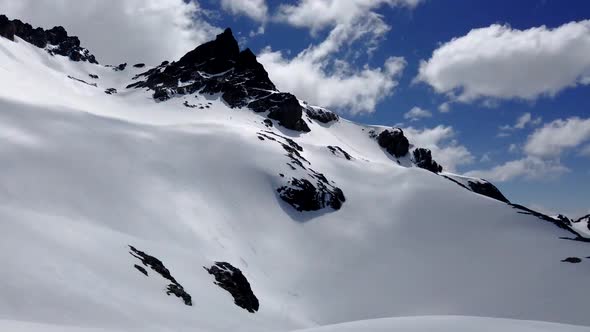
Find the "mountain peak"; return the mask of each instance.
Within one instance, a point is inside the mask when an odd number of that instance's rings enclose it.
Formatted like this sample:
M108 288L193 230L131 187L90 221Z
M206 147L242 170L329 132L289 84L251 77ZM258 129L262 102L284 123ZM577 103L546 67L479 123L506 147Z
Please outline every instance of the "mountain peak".
M180 65L196 65L212 59L216 59L216 61L221 67L213 69L216 70L223 71L228 70L227 63L223 64L223 62L227 62L227 60L236 60L240 52L239 46L237 41L234 37L231 29L227 28L224 32L216 36L215 40L210 41L198 46L193 50L184 55L178 62Z

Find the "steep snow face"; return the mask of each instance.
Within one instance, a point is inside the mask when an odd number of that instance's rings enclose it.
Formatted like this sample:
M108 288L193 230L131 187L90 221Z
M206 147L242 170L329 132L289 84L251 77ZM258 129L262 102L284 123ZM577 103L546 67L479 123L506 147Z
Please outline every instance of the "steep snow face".
M229 109L217 95L186 95L155 103L151 92L125 88L135 75L147 69L129 66L124 70L73 61L47 53L15 37L16 43L0 37L0 212L2 273L0 280L0 326L10 330L49 330L55 325L66 331L150 331L286 331L366 319L420 315L469 315L537 320L586 325L590 324L587 307L590 289L584 286L590 271L588 260L577 264L561 261L568 257L586 257L589 244L561 239L572 234L532 215L522 214L505 203L475 194L430 171L411 166L407 157L396 160L372 138L370 132L381 128L365 126L341 119L327 123L306 119L310 133L290 131L247 109ZM346 200L339 210L327 208L312 212L299 212L279 198L277 190L291 178L310 178L311 170L323 174L343 191ZM231 294L214 284L215 278L204 269L218 261L228 262L242 271L259 301L259 310L254 314L235 305ZM191 307L165 289L171 280L145 266L148 277L134 266L139 259L129 254L129 245L158 259L193 300ZM293 161L285 147L291 139L299 146L305 169L287 165ZM431 323L416 321L420 328Z

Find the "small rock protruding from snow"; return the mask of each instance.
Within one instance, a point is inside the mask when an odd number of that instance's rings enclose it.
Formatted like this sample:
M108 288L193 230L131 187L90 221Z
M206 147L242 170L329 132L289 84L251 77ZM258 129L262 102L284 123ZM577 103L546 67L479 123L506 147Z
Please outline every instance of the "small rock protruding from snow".
M149 255L142 251L138 250L134 246L129 246L130 250L130 254L141 261L143 265L149 267L163 277L171 282L167 287L166 292L167 296L172 294L182 299L185 305L192 306L192 299L190 295L186 292L181 284L177 282L168 269L164 265L161 261L153 256ZM133 266L142 273L147 276L147 270L141 266L135 265Z
M241 270L226 262L215 262L215 264L209 268L205 267L204 268L207 272L215 277L215 284L227 291L233 296L236 305L252 313L259 311L259 302L252 290L250 284L244 275Z
M408 139L404 135L402 128L393 128L391 129L387 129L383 131L377 136L377 140L380 146L386 149L386 151L397 158L403 157L408 154L409 150L409 143Z
M318 107L308 106L305 110L308 117L312 119L320 122L325 124L329 123L333 121L337 121L339 120L339 116L335 113L326 109Z
M568 257L564 259L560 262L565 262L572 263L576 264L581 262L582 260L580 258L576 257Z
M416 148L413 152L414 163L419 167L430 171L434 173L439 173L443 171L443 167L436 162L432 157L432 154L430 150L425 148Z

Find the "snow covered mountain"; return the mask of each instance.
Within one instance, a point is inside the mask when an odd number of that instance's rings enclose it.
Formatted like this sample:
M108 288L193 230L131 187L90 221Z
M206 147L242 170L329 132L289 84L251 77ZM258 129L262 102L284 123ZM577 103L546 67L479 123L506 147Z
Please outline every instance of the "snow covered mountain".
M38 29L0 16L0 222L3 238L0 242L0 329L7 331L562 331L590 331L587 307L590 290L584 286L590 271L587 222L547 216L511 202L489 182L445 172L428 150L413 145L402 129L363 125L348 121L321 107L311 106L288 93L278 91L251 50L240 51L230 29L176 61L150 67L143 64L102 65L62 28Z

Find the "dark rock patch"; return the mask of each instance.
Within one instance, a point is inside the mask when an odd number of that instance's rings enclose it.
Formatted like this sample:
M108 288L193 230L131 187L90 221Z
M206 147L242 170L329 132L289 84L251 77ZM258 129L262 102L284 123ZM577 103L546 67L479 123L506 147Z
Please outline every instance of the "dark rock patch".
M145 67L145 64L143 63L136 63L138 64L134 64L133 67L137 68L141 68Z
M215 281L214 283L231 294L234 299L234 303L238 306L252 313L259 311L259 302L256 296L255 296L247 279L239 269L226 262L215 262L215 264L209 268L205 267L204 268L207 272L215 277Z
M222 99L230 108L237 108L248 107L257 112L267 112L267 118L277 120L280 125L293 130L304 132L308 132L309 128L302 118L303 109L296 98L291 94L279 92L269 78L268 74L257 60L255 55L248 49L241 51L230 29L226 29L223 33L217 36L215 40L203 44L189 52L176 62L169 63L165 62L160 65L134 77L137 82L130 84L128 88L147 88L154 91L153 98L159 101L165 101L176 95L183 95L197 93L213 95L220 94Z
M120 64L115 66L111 65L106 65L106 67L110 67L111 68L115 71L124 71L126 68L127 67L127 63L122 63Z
M263 121L264 125L268 128L272 128L273 126L273 124L272 120L268 119L266 119Z
M432 159L432 155L429 149L422 148L418 148L413 151L414 164L419 167L430 171L434 173L438 173L442 172L443 168L442 166Z
M73 80L90 86L97 87L97 84L95 83L89 83L81 79L76 78L72 76L69 75L67 76L68 78Z
M325 109L314 107L308 107L304 110L309 118L320 122L325 124L329 123L333 121L337 121L339 120L339 116L333 112L329 111Z
M348 160L352 160L353 159L352 156L345 151L341 148L337 146L327 146L331 153L337 156L341 156Z
M310 130L306 122L302 119L303 109L295 96L288 93L273 93L266 97L261 98L248 104L249 107L256 112L262 112L269 111L268 118L277 120L281 126L297 131L305 132L309 132Z
M183 105L188 108L195 108L198 106L195 104L191 104L187 101L184 101Z
M16 28L15 24L11 21L4 15L0 15L0 36L1 36L8 39L12 41L14 41L14 37L16 32Z
M568 257L560 261L563 262L573 263L575 264L580 263L582 260L580 258L576 257Z
M105 93L110 95L115 94L117 93L117 89L113 88L107 88L105 91Z
M163 277L171 282L167 287L166 295L172 294L182 299L185 305L192 306L192 301L191 297L176 280L171 274L170 272L159 259L149 255L142 251L138 250L134 246L129 246L130 250L130 254L141 261L143 265L149 267ZM143 273L138 267L138 265L134 266ZM145 273L143 274L147 275L147 270L146 272L144 268Z
M74 61L86 61L91 63L98 64L94 55L90 54L88 50L80 46L80 41L78 37L74 36L69 36L63 27L57 26L47 30L40 28L33 28L30 24L17 20L9 20L5 15L0 15L0 35L14 41L14 36L17 36L30 43L40 48L43 48L52 55L60 55L68 57Z
M146 276L148 276L148 274L147 270L143 267L136 264L133 266L139 271Z
M94 74L89 74L89 78L90 77L94 79L99 79L99 76Z
M480 180L478 181L468 181L468 184L471 190L477 193L497 200L506 203L510 203L510 201L504 196L500 190L491 183L484 180Z
M330 207L335 210L339 210L345 201L343 191L329 183L321 173L315 173L315 185L307 179L303 178L301 179L293 178L289 181L287 186L280 187L277 190L281 199L289 204L298 211L316 211L326 207Z
M408 154L409 148L409 143L408 139L404 135L403 130L399 128L394 128L392 129L387 129L380 133L377 137L378 144L382 147L385 148L388 153L398 158L402 157Z

